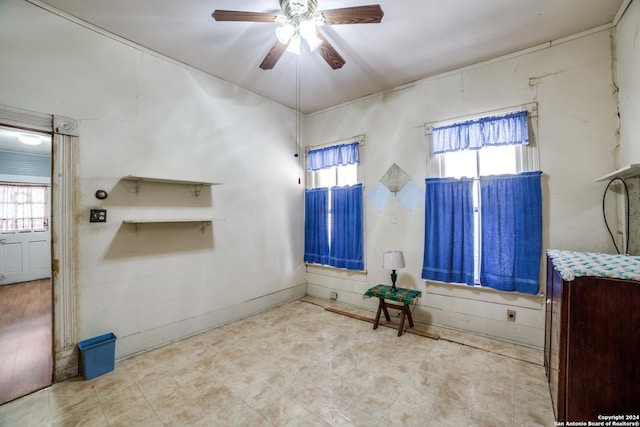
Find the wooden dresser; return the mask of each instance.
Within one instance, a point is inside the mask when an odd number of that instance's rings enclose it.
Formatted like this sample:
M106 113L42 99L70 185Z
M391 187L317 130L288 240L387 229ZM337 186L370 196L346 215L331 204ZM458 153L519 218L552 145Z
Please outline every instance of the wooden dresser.
M547 297L544 359L556 420L560 422L574 421L600 421L599 416L614 415L640 414L640 280L640 257L593 254L549 250L547 254L547 278L546 291Z

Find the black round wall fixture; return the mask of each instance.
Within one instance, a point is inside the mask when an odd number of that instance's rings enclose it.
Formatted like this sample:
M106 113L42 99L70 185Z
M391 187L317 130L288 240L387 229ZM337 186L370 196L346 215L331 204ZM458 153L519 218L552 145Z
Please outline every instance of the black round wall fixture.
M98 199L103 200L107 198L108 196L107 192L104 190L97 190L95 194L95 197Z

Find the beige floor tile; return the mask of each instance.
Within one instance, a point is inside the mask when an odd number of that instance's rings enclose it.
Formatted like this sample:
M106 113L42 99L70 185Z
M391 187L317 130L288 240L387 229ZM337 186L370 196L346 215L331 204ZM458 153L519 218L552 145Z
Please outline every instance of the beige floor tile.
M429 407L426 411L423 406L418 406L408 402L401 398L398 398L387 410L382 420L382 425L388 426L417 427L421 427L429 425L429 421L425 415L428 411Z
M333 427L325 421L314 414L305 410L304 410L297 415L291 420L286 424L283 425L283 427ZM257 425L259 424L255 424L251 427Z
M439 390L446 380L446 376L439 376L428 373L426 370L418 369L416 371L407 375L407 379L405 383L420 393L426 393L437 394Z
M48 389L0 406L0 425L8 427L72 425L93 426L274 426L424 426L435 427L464 425L489 426L553 425L553 413L540 350L521 347L479 336L429 325L415 325L443 337L436 340L409 333L397 337L397 330L383 327L373 330L370 323L324 310L330 302L304 298L117 363L114 371L88 381L78 378L54 385ZM372 316L370 311L331 304L362 316Z
M487 351L511 357L515 358L517 354L517 345L493 339L483 336L471 334L467 334L464 340L464 344Z
M544 366L544 351L540 349L536 349L522 346L518 346L517 351L516 359L529 362L543 366Z
M430 422L442 424L449 426L467 426L472 425L471 422L470 412L466 405L458 405L446 397L442 396L437 398L431 408L431 409L426 415Z
M60 418L52 423L52 426L57 427L82 427L86 426L105 427L109 425L101 407L98 405L90 408L85 411L69 413L68 416Z
M429 411L438 395L439 390L434 393L423 391L419 391L412 386L403 384L398 389L398 393L395 400L404 402L414 407L418 408L421 412L426 413Z
M266 419L275 425L286 425L296 418L299 414L303 412L304 407L292 399L285 395L272 394L269 398L262 402L261 407L257 412L261 414Z
M101 403L102 408L109 425L137 425L163 425L154 410L147 400L142 396L137 396L123 400L109 400Z
M93 388L85 391L80 391L75 394L71 394L66 390L64 394L60 394L58 390L54 387L49 394L49 407L51 419L54 423L73 416L79 416L99 406L98 398Z
M276 427L285 424L274 424L272 423L257 412L250 409L247 409L235 419L234 419L233 423L234 427L254 427L258 426L263 427Z
M553 409L549 392L548 387L541 386L536 389L529 387L516 387L514 410L515 414L515 422L521 422L526 420L530 425L543 426L553 425Z
M150 378L142 382L138 383L139 388L146 399L152 404L165 400L165 399L175 397L182 389L181 385L168 373L164 373L153 378Z
M311 405L309 405L306 409L314 414L328 424L334 426L338 426L353 425L355 418L351 411L351 406L349 402L330 396L325 395L315 400Z
M209 408L211 411L208 415L213 417L221 426L233 426L239 423L245 424L245 420L256 420L258 423L253 425L271 425L271 421L265 422L261 422L266 418L253 408L247 404L242 399L232 394L226 396L221 400L215 400L214 403L208 402Z
M174 426L181 426L193 423L204 418L207 413L198 405L193 404L191 397L183 393L176 395L153 404L155 412L160 419L165 425Z
M117 400L126 399L135 396L141 396L142 393L137 383L130 377L121 378L121 381L104 383L105 384L95 384L94 389L100 401L111 400Z
M132 378L137 382L141 382L147 379L153 379L154 377L165 373L165 369L163 365L158 363L148 352L125 360L118 364L126 368Z
M151 357L159 364L163 366L166 371L170 371L184 367L187 367L191 365L190 356L190 352L183 347L180 341L152 351Z
M225 408L231 408L237 401L243 401L230 390L230 389L223 385L219 384L212 384L205 388L197 392L197 393L193 398L193 402L202 409L205 414L210 414L215 413Z

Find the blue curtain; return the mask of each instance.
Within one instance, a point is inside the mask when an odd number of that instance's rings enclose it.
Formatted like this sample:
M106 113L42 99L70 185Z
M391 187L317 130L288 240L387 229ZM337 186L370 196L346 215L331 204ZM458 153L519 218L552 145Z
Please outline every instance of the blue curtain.
M433 127L433 154L472 149L476 150L488 146L522 144L528 144L528 126L526 117L527 111L523 111L502 116L486 117L476 120L440 127Z
M464 283L470 285L474 285L474 246L473 223L473 180L465 178L461 179L445 178L427 178L425 196L425 232L424 253L422 279L453 283Z
M329 261L328 265L351 270L364 270L363 241L363 226L362 217L363 198L362 183L353 186L343 187L332 187L331 192L331 239Z
M307 166L308 171L313 171L325 168L329 168L335 166L354 164L359 163L358 148L358 143L356 142L347 144L335 145L319 149L312 150L308 151Z
M328 188L305 189L305 240L304 261L312 263L327 264L329 257L329 248L327 224L328 214Z
M480 281L482 285L504 291L514 291L532 294L538 293L538 286L542 240L541 171L523 173L516 175L507 175L480 177L481 195L481 227L482 249Z

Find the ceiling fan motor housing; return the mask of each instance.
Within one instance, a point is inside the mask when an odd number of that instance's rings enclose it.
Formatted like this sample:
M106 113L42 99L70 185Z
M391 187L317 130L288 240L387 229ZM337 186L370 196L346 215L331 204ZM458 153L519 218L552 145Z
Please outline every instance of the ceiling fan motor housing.
M302 21L307 20L311 20L316 13L317 5L317 0L279 0L280 5L282 10L285 15L292 23L296 24ZM306 3L306 11L300 13L300 9L298 5L302 3Z

